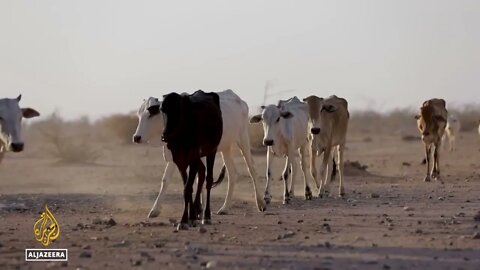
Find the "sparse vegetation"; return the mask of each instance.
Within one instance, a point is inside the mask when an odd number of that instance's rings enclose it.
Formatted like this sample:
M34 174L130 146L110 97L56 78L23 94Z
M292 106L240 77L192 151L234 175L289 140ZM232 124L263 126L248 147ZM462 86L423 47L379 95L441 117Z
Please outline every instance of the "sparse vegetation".
M45 152L63 163L94 163L100 156L100 152L93 148L90 141L91 137L88 131L91 129L90 124L87 118L83 118L75 122L66 122L59 117L55 112L45 120L36 123L31 129L36 129L37 133L39 133L45 144Z
M263 143L263 141L264 133L262 124L258 123L254 123L256 124L250 124L249 126L249 130L250 142L252 149L259 149L264 148Z
M132 140L132 136L136 129L138 122L138 118L133 114L117 114L110 116L104 118L98 121L96 125L105 131L106 135L110 138L115 138L119 140L123 143L130 143Z

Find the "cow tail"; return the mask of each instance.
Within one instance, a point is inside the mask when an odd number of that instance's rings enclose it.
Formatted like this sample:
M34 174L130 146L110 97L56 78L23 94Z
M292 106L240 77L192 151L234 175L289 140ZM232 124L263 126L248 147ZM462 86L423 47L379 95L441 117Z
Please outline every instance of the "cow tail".
M212 187L213 188L214 188L218 185L222 183L224 178L225 178L226 171L226 167L225 164L224 164L218 177L216 181L213 182Z

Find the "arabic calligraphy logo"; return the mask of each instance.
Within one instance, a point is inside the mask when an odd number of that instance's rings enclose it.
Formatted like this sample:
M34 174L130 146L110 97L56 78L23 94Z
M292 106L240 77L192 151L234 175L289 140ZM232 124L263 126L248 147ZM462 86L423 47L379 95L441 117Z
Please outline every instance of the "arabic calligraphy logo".
M41 215L40 219L35 222L34 227L34 231L35 239L40 242L45 246L49 245L56 239L57 239L60 233L60 227L51 211L48 208L45 204L45 211Z

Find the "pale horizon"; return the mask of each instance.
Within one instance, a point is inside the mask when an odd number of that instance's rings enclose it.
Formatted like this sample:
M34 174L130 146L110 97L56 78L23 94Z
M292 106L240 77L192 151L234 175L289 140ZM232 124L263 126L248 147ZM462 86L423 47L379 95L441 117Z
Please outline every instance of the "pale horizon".
M163 95L170 92L217 91L232 89L249 104L253 113L263 103L265 83L270 81L270 95L266 103L275 103L279 99L293 96L304 97L313 94L324 97L333 94L347 98L351 110L371 110L383 112L399 108L417 108L424 99L435 97L446 98L447 106L460 107L464 104L478 104L480 79L480 2L475 0L449 1L442 0L396 1L246 1L238 2L216 1L186 3L146 1L4 1L0 3L0 31L2 35L0 47L0 98L23 95L21 105L36 108L44 117L57 110L67 120L84 116L94 119L114 113L127 113L138 108L144 98Z

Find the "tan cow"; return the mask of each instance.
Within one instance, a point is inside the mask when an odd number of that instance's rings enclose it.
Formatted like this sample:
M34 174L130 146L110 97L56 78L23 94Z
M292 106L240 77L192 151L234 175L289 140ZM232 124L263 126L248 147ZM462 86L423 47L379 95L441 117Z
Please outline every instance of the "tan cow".
M427 172L424 181L430 181L432 178L436 180L440 179L439 152L442 142L442 138L445 131L447 120L446 102L442 99L431 99L424 102L421 107L419 114L414 117L417 119L417 126L421 134L422 141L424 141L427 168ZM433 149L433 154L432 169L430 172L430 161L432 154L432 147Z
M346 135L348 127L349 116L348 107L348 102L344 99L334 95L325 99L315 96L310 96L304 99L309 108L309 121L311 136L310 144L311 166L311 173L319 190L319 196L323 196L324 192L328 192L329 177L331 168L328 164L333 151L336 147L338 157L339 183L339 195L343 197L344 193L343 181L344 161L343 157L346 141ZM323 153L324 154L320 172L324 174L323 182L318 180L317 176L316 161L316 157Z

